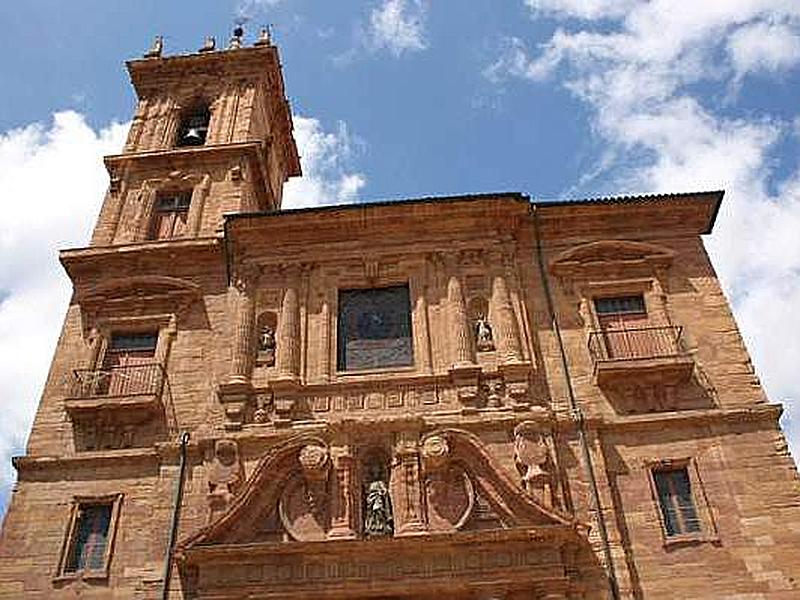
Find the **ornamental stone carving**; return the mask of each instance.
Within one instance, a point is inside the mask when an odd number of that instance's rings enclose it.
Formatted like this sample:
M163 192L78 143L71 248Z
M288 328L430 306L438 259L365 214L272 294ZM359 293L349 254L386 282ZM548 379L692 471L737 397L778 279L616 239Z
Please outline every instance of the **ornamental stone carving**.
M210 511L209 518L213 519L217 514L226 510L231 501L239 491L244 481L244 472L239 453L237 444L234 440L226 439L220 439L215 442L214 449L214 456L208 470L208 492L207 499Z
M473 485L465 470L452 462L449 445L445 437L438 435L432 435L425 439L421 448L421 455L426 477L425 481L428 527L430 531L441 532L454 531L461 528L467 521L474 507L475 497Z
M319 443L314 442L304 446L297 455L301 472L287 483L280 499L280 517L285 528L293 538L302 541L319 541L324 539L330 527L330 497L328 491L328 482L331 463L328 448Z
M553 506L553 463L545 436L533 423L526 421L518 425L514 430L515 463L521 475L522 483L525 490L546 506Z

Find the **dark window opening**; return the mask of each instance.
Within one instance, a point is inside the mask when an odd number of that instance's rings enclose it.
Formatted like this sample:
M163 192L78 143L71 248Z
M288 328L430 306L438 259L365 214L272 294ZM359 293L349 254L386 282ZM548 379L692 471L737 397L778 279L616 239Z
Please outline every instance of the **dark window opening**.
M159 196L156 200L149 239L168 239L184 235L187 229L188 215L191 199L191 192L183 192L167 195Z
M208 132L208 128L210 120L210 111L204 107L187 114L181 121L176 142L176 145L180 147L193 146L201 146L205 144Z
M610 315L646 313L644 300L642 295L635 295L633 296L598 298L594 300L595 310L598 315Z
M151 362L155 354L158 337L158 332L143 332L139 333L116 333L112 334L104 362L105 367L123 366Z
M410 300L408 285L383 288L360 290L340 290L339 295L337 361L339 370L355 370L413 365L413 351Z
M105 568L106 551L108 542L113 504L81 504L78 508L78 513L65 563L64 572L71 573L84 570L101 570Z
M670 536L698 533L701 531L700 523L692 494L689 474L686 467L674 469L661 469L653 471L653 476L666 534Z

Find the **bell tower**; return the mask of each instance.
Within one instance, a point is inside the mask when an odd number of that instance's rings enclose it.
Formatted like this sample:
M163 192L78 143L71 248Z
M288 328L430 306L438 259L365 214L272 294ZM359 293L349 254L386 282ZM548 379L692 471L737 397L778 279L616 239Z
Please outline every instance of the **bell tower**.
M92 240L92 245L112 245L151 240L213 236L222 226L224 213L279 210L284 182L290 177L301 175L299 159L292 133L291 111L286 97L278 52L265 29L252 47L244 47L242 27L236 27L227 49L218 50L210 37L196 54L163 57L160 37L142 59L128 61L127 68L139 101L123 152L104 158L111 182Z

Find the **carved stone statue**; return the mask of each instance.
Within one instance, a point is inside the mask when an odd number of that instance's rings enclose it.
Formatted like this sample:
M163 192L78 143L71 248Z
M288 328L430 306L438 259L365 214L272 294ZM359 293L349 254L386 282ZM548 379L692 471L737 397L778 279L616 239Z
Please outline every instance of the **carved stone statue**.
M393 534L394 528L392 509L388 486L380 477L379 473L375 470L371 473L370 482L366 485L365 496L364 523L364 535L368 537L389 536Z
M524 489L548 507L553 504L553 469L549 449L543 433L537 430L534 424L529 422L522 422L514 430L515 441L514 445L516 465L522 476L522 481Z
M236 442L229 439L221 439L216 441L214 449L214 457L208 470L208 480L209 490L207 498L210 510L210 518L227 509L230 502L240 489L244 481L244 470L240 459Z
M494 350L493 334L491 326L486 317L482 314L478 316L475 322L475 333L476 347L478 351L487 351Z
M268 325L264 325L259 332L258 343L258 362L264 363L268 366L272 366L275 361L275 354L276 344L275 331Z

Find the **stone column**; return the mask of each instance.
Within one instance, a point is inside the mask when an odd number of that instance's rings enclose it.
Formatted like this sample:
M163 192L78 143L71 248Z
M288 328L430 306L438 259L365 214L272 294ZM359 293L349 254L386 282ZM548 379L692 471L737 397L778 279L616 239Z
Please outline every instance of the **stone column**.
M296 278L291 278L284 292L278 321L277 334L277 350L276 363L278 374L278 379L287 380L299 380L300 328L299 301L299 294Z
M326 537L333 539L351 539L356 537L356 531L354 525L355 518L354 467L355 462L350 446L339 440L339 443L331 446L330 451L334 473L331 500L331 527Z
M321 299L319 318L319 326L317 332L319 344L319 364L318 373L321 380L326 382L330 380L331 376L331 329L330 306L329 298L325 295Z
M230 366L229 383L247 383L250 379L254 347L255 311L255 302L253 296L252 283L240 278L230 286L228 292L232 318L232 346Z
M198 185L193 189L189 212L187 218L188 222L187 230L185 236L196 237L200 231L203 209L205 201L210 189L211 181L210 175L206 174Z
M491 323L493 327L494 339L498 357L500 363L520 363L522 359L517 321L511 302L506 279L503 274L497 274L493 277L491 303L490 309L492 314Z
M392 480L395 528L395 535L400 536L417 534L426 530L422 506L422 494L420 460L418 439L420 434L416 431L404 431L400 433L395 452L396 463Z
M473 366L471 335L465 301L460 280L457 275L453 275L449 278L447 291L449 322L449 329L452 347L452 367L457 367Z

